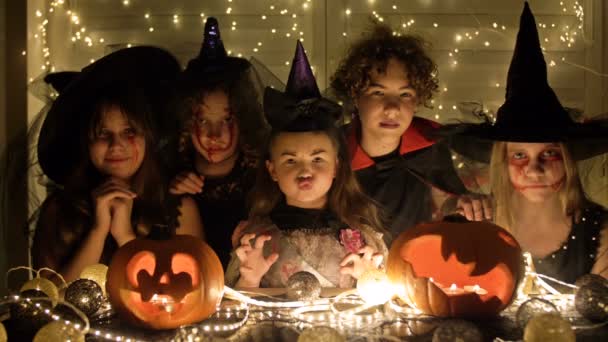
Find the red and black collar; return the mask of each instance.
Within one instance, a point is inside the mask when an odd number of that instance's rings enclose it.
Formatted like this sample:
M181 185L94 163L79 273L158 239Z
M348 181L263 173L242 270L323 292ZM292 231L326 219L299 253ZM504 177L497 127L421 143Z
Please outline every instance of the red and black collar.
M437 142L424 136L422 132L436 129L442 126L439 123L419 117L414 117L411 123L402 136L398 154L402 155L428 147ZM349 151L349 155L351 159L351 166L354 171L366 168L375 164L374 160L364 151L359 142L360 132L360 121L355 119L347 131L347 142Z

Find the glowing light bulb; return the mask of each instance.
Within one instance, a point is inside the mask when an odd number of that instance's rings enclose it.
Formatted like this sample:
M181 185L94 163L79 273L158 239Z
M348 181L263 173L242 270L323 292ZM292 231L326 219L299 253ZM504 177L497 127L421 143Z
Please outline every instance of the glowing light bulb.
M395 294L394 289L390 282L386 273L379 270L368 270L361 275L357 282L357 291L362 299L368 304L377 305L385 303Z

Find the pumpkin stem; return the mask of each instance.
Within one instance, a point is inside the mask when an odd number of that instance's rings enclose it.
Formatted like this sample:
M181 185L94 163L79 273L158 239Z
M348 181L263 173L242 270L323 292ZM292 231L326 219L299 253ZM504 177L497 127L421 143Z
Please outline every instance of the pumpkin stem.
M445 216L444 215L443 220L444 222L463 223L469 222L469 220L467 220L465 216L458 214L453 214Z
M153 224L148 235L148 238L154 240L169 240L174 234L173 235L173 230L168 226L170 225L162 224Z

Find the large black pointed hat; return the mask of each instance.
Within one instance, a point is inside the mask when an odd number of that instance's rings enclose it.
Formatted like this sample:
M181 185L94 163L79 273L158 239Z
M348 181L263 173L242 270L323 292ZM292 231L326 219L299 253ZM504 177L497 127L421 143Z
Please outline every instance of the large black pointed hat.
M60 81L50 79L59 89L60 95L53 103L46 117L41 129L37 148L38 160L45 175L58 184L63 184L79 160L81 151L78 139L78 132L88 129L91 114L90 107L106 88L119 88L143 95L155 109L163 105L164 96L168 93L169 85L175 81L180 71L180 64L171 53L159 48L148 46L139 46L116 51L98 60L84 68L81 72L59 75ZM162 118L160 111L152 113L159 122Z
M490 149L494 141L523 142L563 142L569 144L576 159L584 159L608 151L608 126L606 122L594 121L582 124L574 121L560 102L547 80L547 69L540 44L536 23L527 1L522 13L514 52L507 76L506 97L504 104L498 109L495 123L446 125L444 129L451 137L453 147L457 152L477 160L487 162L490 157ZM581 143L593 143L594 148L582 147Z
M250 63L246 59L228 56L221 38L218 20L213 17L208 17L205 24L203 41L198 55L194 59L190 60L184 72L185 75L192 78L226 77L230 75L237 75L249 67Z
M298 40L287 83L284 93L273 88L267 87L264 94L264 110L268 121L274 130L283 130L299 132L321 130L330 125L334 125L341 113L341 107L334 102L322 97L304 49L300 41Z
M63 71L61 72L49 73L44 77L44 81L49 84L59 93L60 93L81 73L76 71Z

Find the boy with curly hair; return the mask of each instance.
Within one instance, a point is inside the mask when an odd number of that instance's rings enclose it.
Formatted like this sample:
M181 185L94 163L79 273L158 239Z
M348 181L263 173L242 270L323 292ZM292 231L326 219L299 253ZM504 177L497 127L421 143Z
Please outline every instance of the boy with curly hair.
M393 238L405 229L418 223L438 218L445 200L450 194L464 195L467 191L453 169L449 151L444 144L436 144L429 134L441 126L437 123L414 115L419 105L430 107L430 100L438 89L437 67L427 52L427 44L422 38L410 35L394 35L389 26L376 24L372 32L353 44L331 79L331 86L339 99L345 103L345 107L353 110L353 120L346 128L352 168L356 171L357 178L367 193L382 205ZM479 220L490 217L491 213L486 201L463 197L458 200L458 205L467 218Z

